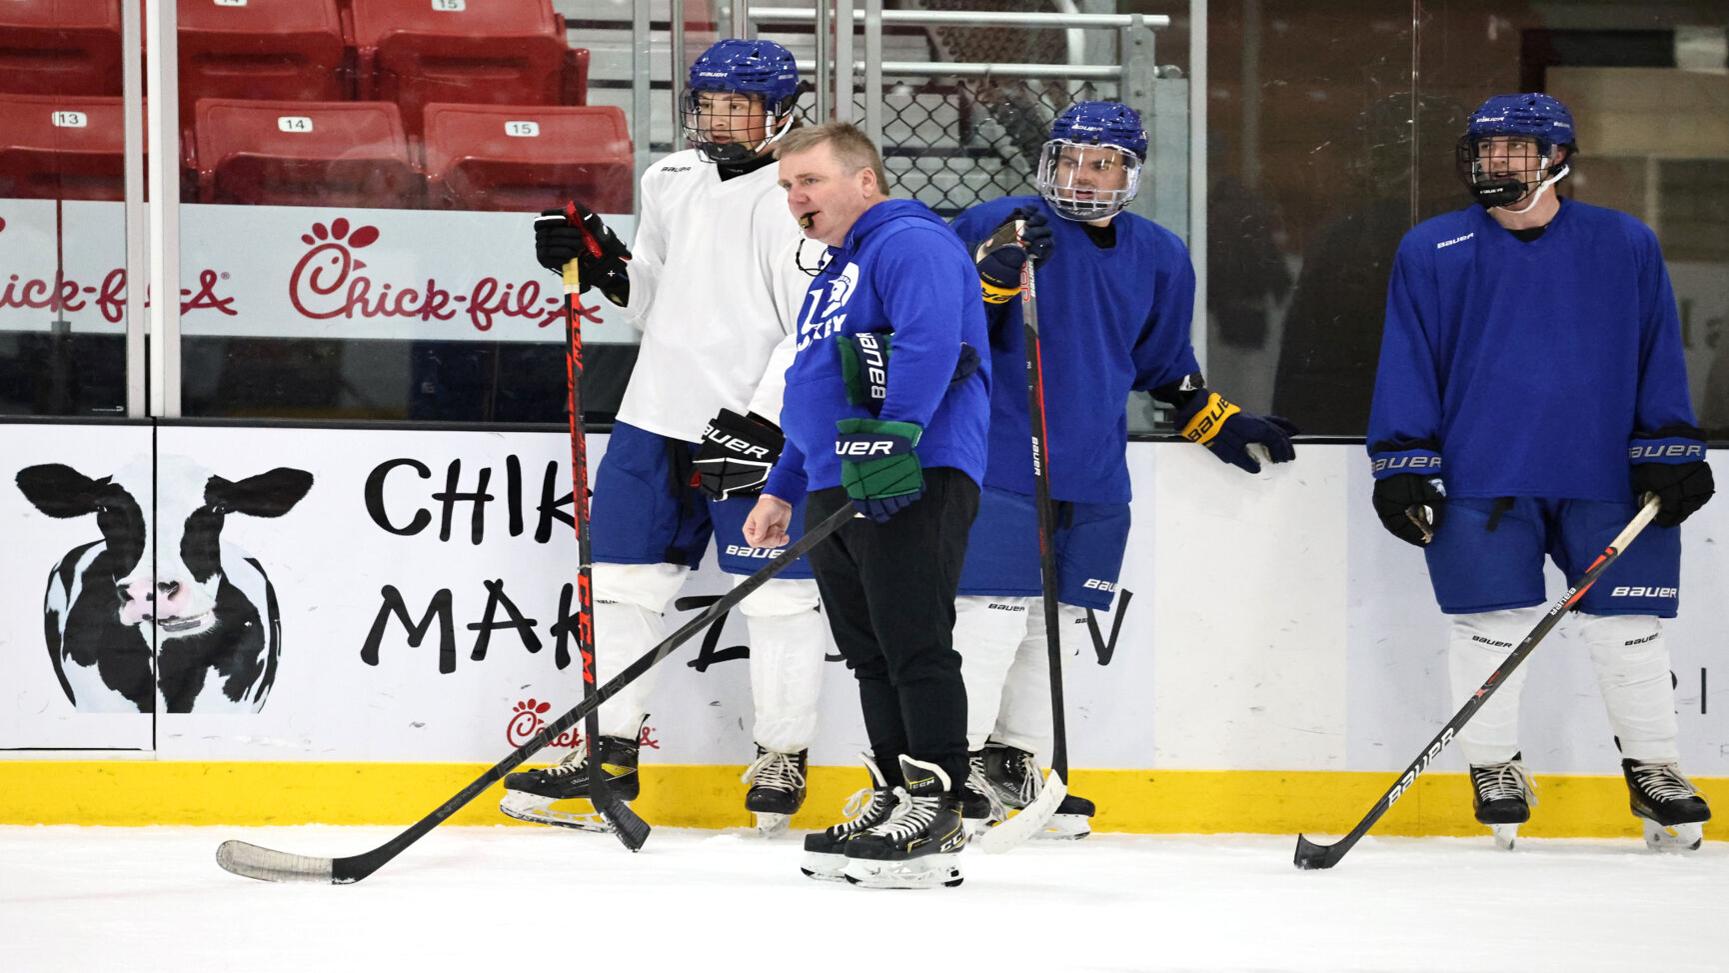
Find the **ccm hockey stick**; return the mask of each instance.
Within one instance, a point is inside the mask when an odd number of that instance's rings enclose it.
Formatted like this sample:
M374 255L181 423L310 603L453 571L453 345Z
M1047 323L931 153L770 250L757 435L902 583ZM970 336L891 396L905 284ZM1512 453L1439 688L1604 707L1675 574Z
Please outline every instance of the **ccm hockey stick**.
M234 874L265 881L351 884L365 879L550 743L552 739L572 728L629 684L803 556L856 515L850 504L828 516L756 573L747 578L599 688L415 824L378 847L358 855L335 859L296 855L273 850L236 840L225 841L216 852L217 863Z
M1062 657L1058 599L1058 584L1054 548L1054 523L1048 473L1048 443L1045 414L1035 275L1030 255L1022 268L1022 305L1029 400L1029 414L1034 471L1044 615L1050 679L1054 749L1051 770L1038 796L1015 816L979 834L977 841L989 853L1003 853L1045 829L1067 794L1068 763L1062 681Z
M1463 727L1535 649L1539 643L1580 600L1659 512L1660 500L1649 495L1636 515L1595 560L1575 585L1567 591L1452 718L1360 822L1345 837L1331 845L1318 844L1299 834L1294 859L1299 869L1323 869L1333 867L1408 790Z
M585 699L591 698L597 684L592 586L592 551L590 539L586 437L581 390L584 367L581 325L579 259L572 258L563 268L567 341L567 403L572 460L571 464L573 513L579 558L577 584L578 621L577 630ZM590 801L623 845L633 853L641 849L652 829L606 784L606 774L599 757L598 707L589 711L583 723ZM581 221L573 201L565 203L565 220L580 229L591 256L600 258L600 248Z

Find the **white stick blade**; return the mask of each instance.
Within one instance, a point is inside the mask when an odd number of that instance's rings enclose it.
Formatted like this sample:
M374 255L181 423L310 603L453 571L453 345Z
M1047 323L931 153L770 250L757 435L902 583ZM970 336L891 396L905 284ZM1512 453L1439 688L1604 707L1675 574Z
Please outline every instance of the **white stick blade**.
M333 884L333 859L294 855L265 848L237 840L229 840L222 843L215 856L220 867L236 875L269 882L305 882Z
M1017 814L1005 821L986 830L974 840L986 853L999 854L1014 848L1045 829L1068 793L1065 781L1053 770L1047 777L1039 795Z

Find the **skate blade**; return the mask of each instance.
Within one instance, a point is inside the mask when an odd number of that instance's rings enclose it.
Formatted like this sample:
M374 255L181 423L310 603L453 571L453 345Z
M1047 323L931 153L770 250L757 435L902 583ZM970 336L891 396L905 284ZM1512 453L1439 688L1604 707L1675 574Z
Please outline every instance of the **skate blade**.
M754 829L757 836L764 838L774 838L785 834L789 831L791 815L771 812L752 812L754 819Z
M988 816L980 818L963 818L963 824L970 840L985 832L994 825L999 823L1004 819L994 816Z
M1489 826L1491 830L1496 846L1502 850L1513 851L1517 838L1518 824L1501 824Z
M1668 853L1683 853L1697 850L1701 847L1703 838L1703 823L1692 823L1664 826L1648 819L1641 818L1646 844L1652 850Z
M500 811L507 816L523 821L595 833L612 833L613 828L598 812L592 811L585 814L553 809L551 805L555 802L539 796L507 790L500 802Z
M849 858L842 874L849 884L866 888L889 889L917 889L960 886L964 879L956 861L956 853L930 855L901 862L891 862Z
M1070 815L1060 814L1054 816L1043 831L1037 833L1032 837L1043 840L1078 840L1086 838L1091 834L1090 817L1083 815Z
M836 882L844 881L844 869L847 861L843 854L837 854L806 852L800 871L807 877L817 881Z

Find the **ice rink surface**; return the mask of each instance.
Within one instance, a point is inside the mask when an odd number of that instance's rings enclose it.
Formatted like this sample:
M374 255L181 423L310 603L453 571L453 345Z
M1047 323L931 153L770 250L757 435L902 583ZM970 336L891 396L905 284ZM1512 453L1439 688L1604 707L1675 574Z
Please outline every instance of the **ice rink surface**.
M1510 854L1481 839L1365 839L1334 871L1301 873L1291 865L1294 838L1257 836L1161 837L1095 836L1081 842L1039 842L999 857L967 852L963 887L920 891L870 891L804 879L797 838L659 829L634 857L608 837L532 828L442 828L367 880L355 886L270 885L228 875L213 863L219 841L237 837L289 852L326 856L356 854L394 835L394 827L170 828L0 827L0 971L135 971L560 970L575 971L1106 970L1312 971L1729 969L1729 846L1717 842L1689 856L1654 854L1638 840L1526 840Z

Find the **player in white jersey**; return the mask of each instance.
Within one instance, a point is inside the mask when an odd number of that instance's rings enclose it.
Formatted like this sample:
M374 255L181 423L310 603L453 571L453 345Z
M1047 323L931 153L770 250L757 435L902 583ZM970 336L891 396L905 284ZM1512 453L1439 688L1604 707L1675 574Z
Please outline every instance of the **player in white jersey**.
M782 445L778 422L786 368L795 352L796 316L809 280L796 266L801 231L788 213L771 147L793 124L798 78L792 55L769 41L728 39L714 44L692 66L682 116L689 147L656 163L641 177L641 215L632 247L627 249L595 214L579 206L580 227L551 210L536 221L537 260L552 271L577 258L585 291L592 286L629 316L642 333L639 354L595 481L592 522L597 679L616 673L664 638L663 613L713 537L722 570L748 576L778 552L753 549L743 540L742 525ZM746 773L746 805L765 831L781 827L803 802L808 748L814 736L822 660L831 643L807 565L798 563L740 604L749 626L757 756ZM658 669L651 669L600 707L598 753L610 787L626 801L637 797L639 736ZM588 797L587 767L581 747L554 768L509 775L502 809L514 817L588 829L605 828L598 815L551 810L553 801Z

